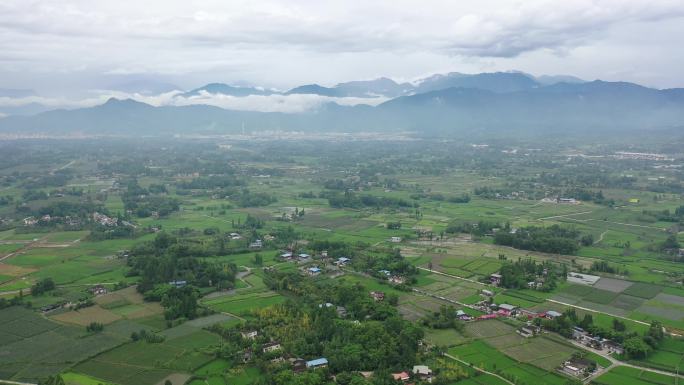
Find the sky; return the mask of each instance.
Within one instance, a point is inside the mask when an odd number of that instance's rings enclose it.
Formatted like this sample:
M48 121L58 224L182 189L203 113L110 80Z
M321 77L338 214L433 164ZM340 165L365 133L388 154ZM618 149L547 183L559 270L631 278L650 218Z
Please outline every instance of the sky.
M475 1L333 0L204 0L136 0L1 0L0 5L0 89L32 89L37 95L23 100L58 106L73 103L95 103L117 91L132 94L146 90L160 104L170 96L162 93L174 89L192 89L212 81L284 89L315 82L330 86L342 81L372 79L382 76L408 82L436 73L457 72L472 73L517 70L537 75L566 74L589 80L628 81L658 88L684 87L684 0L481 0ZM16 97L5 97L0 104L20 103Z

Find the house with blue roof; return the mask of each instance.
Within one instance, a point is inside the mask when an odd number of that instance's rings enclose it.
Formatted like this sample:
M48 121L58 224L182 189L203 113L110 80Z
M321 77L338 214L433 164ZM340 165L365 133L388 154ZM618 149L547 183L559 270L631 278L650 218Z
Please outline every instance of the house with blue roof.
M319 358L317 359L311 360L306 362L306 365L307 369L314 369L320 368L327 367L329 361L325 358Z

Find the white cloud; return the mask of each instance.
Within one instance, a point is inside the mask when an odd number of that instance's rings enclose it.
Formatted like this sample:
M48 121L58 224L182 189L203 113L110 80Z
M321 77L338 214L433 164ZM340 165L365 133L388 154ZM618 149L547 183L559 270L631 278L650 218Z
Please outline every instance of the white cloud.
M383 97L371 98L363 98L347 97L341 98L307 94L301 94L283 95L277 94L265 96L255 95L240 97L203 92L199 95L190 97L181 96L181 91L176 91L154 95L131 94L123 92L100 90L97 96L81 99L55 98L36 96L18 98L0 97L0 107L15 108L36 104L53 109L61 108L68 109L91 107L105 103L109 98L126 99L131 99L157 107L165 106L209 105L227 109L249 111L295 113L310 111L330 102L350 106L361 104L377 105L389 99Z
M660 0L653 2L634 0L482 0L475 2L440 0L409 1L405 0L325 0L252 1L246 0L149 0L144 2L129 0L65 0L57 2L46 0L3 0L0 4L0 70L0 84L31 80L41 73L60 77L113 74L162 74L177 82L237 81L244 80L267 86L291 86L304 82L332 82L383 75L410 78L443 68L447 70L477 70L489 65L499 68L505 62L524 70L539 65L525 57L541 55L542 61L566 58L544 72L573 73L574 67L585 63L588 68L604 59L601 55L591 58L574 56L577 50L602 44L612 46L633 31L643 35L658 34L670 20L678 24L674 35L664 36L656 43L658 59L667 61L668 53L680 48L675 36L684 34L684 4L679 0ZM621 57L629 57L629 62L619 63L631 80L640 80L639 73L649 69L648 59L638 54L647 46L638 40L619 46ZM667 68L669 82L680 78L674 68ZM29 86L47 87L53 82L49 81ZM605 72L595 71L594 77L603 77Z

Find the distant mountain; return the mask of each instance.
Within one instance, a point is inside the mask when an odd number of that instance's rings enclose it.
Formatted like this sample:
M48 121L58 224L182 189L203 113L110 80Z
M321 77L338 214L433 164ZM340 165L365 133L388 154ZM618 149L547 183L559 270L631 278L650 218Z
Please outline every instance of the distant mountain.
M336 97L340 96L340 92L337 89L333 88L324 87L317 84L310 84L296 87L290 90L285 93L286 95L299 94L312 94L331 97Z
M467 88L471 88L496 92L510 92L526 90L539 87L541 85L532 76L517 72L498 72L494 73L484 73L471 75L459 73L451 73L444 75L435 75L418 81L414 91L416 93L422 93L446 89L456 87Z
M422 135L456 136L463 135L548 135L561 136L603 133L615 135L626 130L648 130L679 127L684 119L684 89L655 90L630 83L594 81L582 83L559 83L549 86L539 86L512 92L497 92L483 89L456 87L399 97L373 107L367 105L345 106L329 103L316 110L303 113L267 113L227 110L206 105L156 107L130 100L111 99L103 105L90 108L51 111L32 116L12 116L0 119L0 132L81 133L129 136L240 132L243 125L247 131L269 130L334 131L352 132L357 131L412 131Z
M587 81L573 76L565 75L542 75L535 78L538 83L542 85L551 85L559 83L583 83Z
M354 81L336 84L335 89L345 96L362 97L369 97L382 96L392 98L399 96L406 95L414 91L414 87L409 83L402 83L400 84L391 79L382 77L377 79L364 81Z
M252 95L270 95L275 93L275 92L268 90L251 87L243 87L233 86L221 83L211 83L202 87L183 93L182 96L189 97L200 95L203 91L210 94L218 94L241 97Z

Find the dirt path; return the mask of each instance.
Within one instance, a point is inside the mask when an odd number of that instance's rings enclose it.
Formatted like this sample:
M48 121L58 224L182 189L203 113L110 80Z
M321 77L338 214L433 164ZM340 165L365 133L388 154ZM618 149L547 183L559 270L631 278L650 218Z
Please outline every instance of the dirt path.
M478 284L484 286L490 286L486 284L478 281L467 278L462 277L446 273L441 272L436 270L432 270L425 268L421 267L417 267L418 269L436 274L445 276L465 281Z
M596 245L602 242L604 238L605 234L610 230L605 230L605 231L601 233L599 239L592 244L595 245Z
M535 219L541 221L545 220L550 219L562 218L579 215L592 213L594 211L592 210L588 211L567 214L552 216L539 218ZM583 220L585 221L590 220L592 219L586 219L588 220Z
M515 385L514 383L497 374L478 367L473 364L469 363L458 358L447 353L443 353L444 356L470 367L474 369L479 372L494 376L511 385Z

